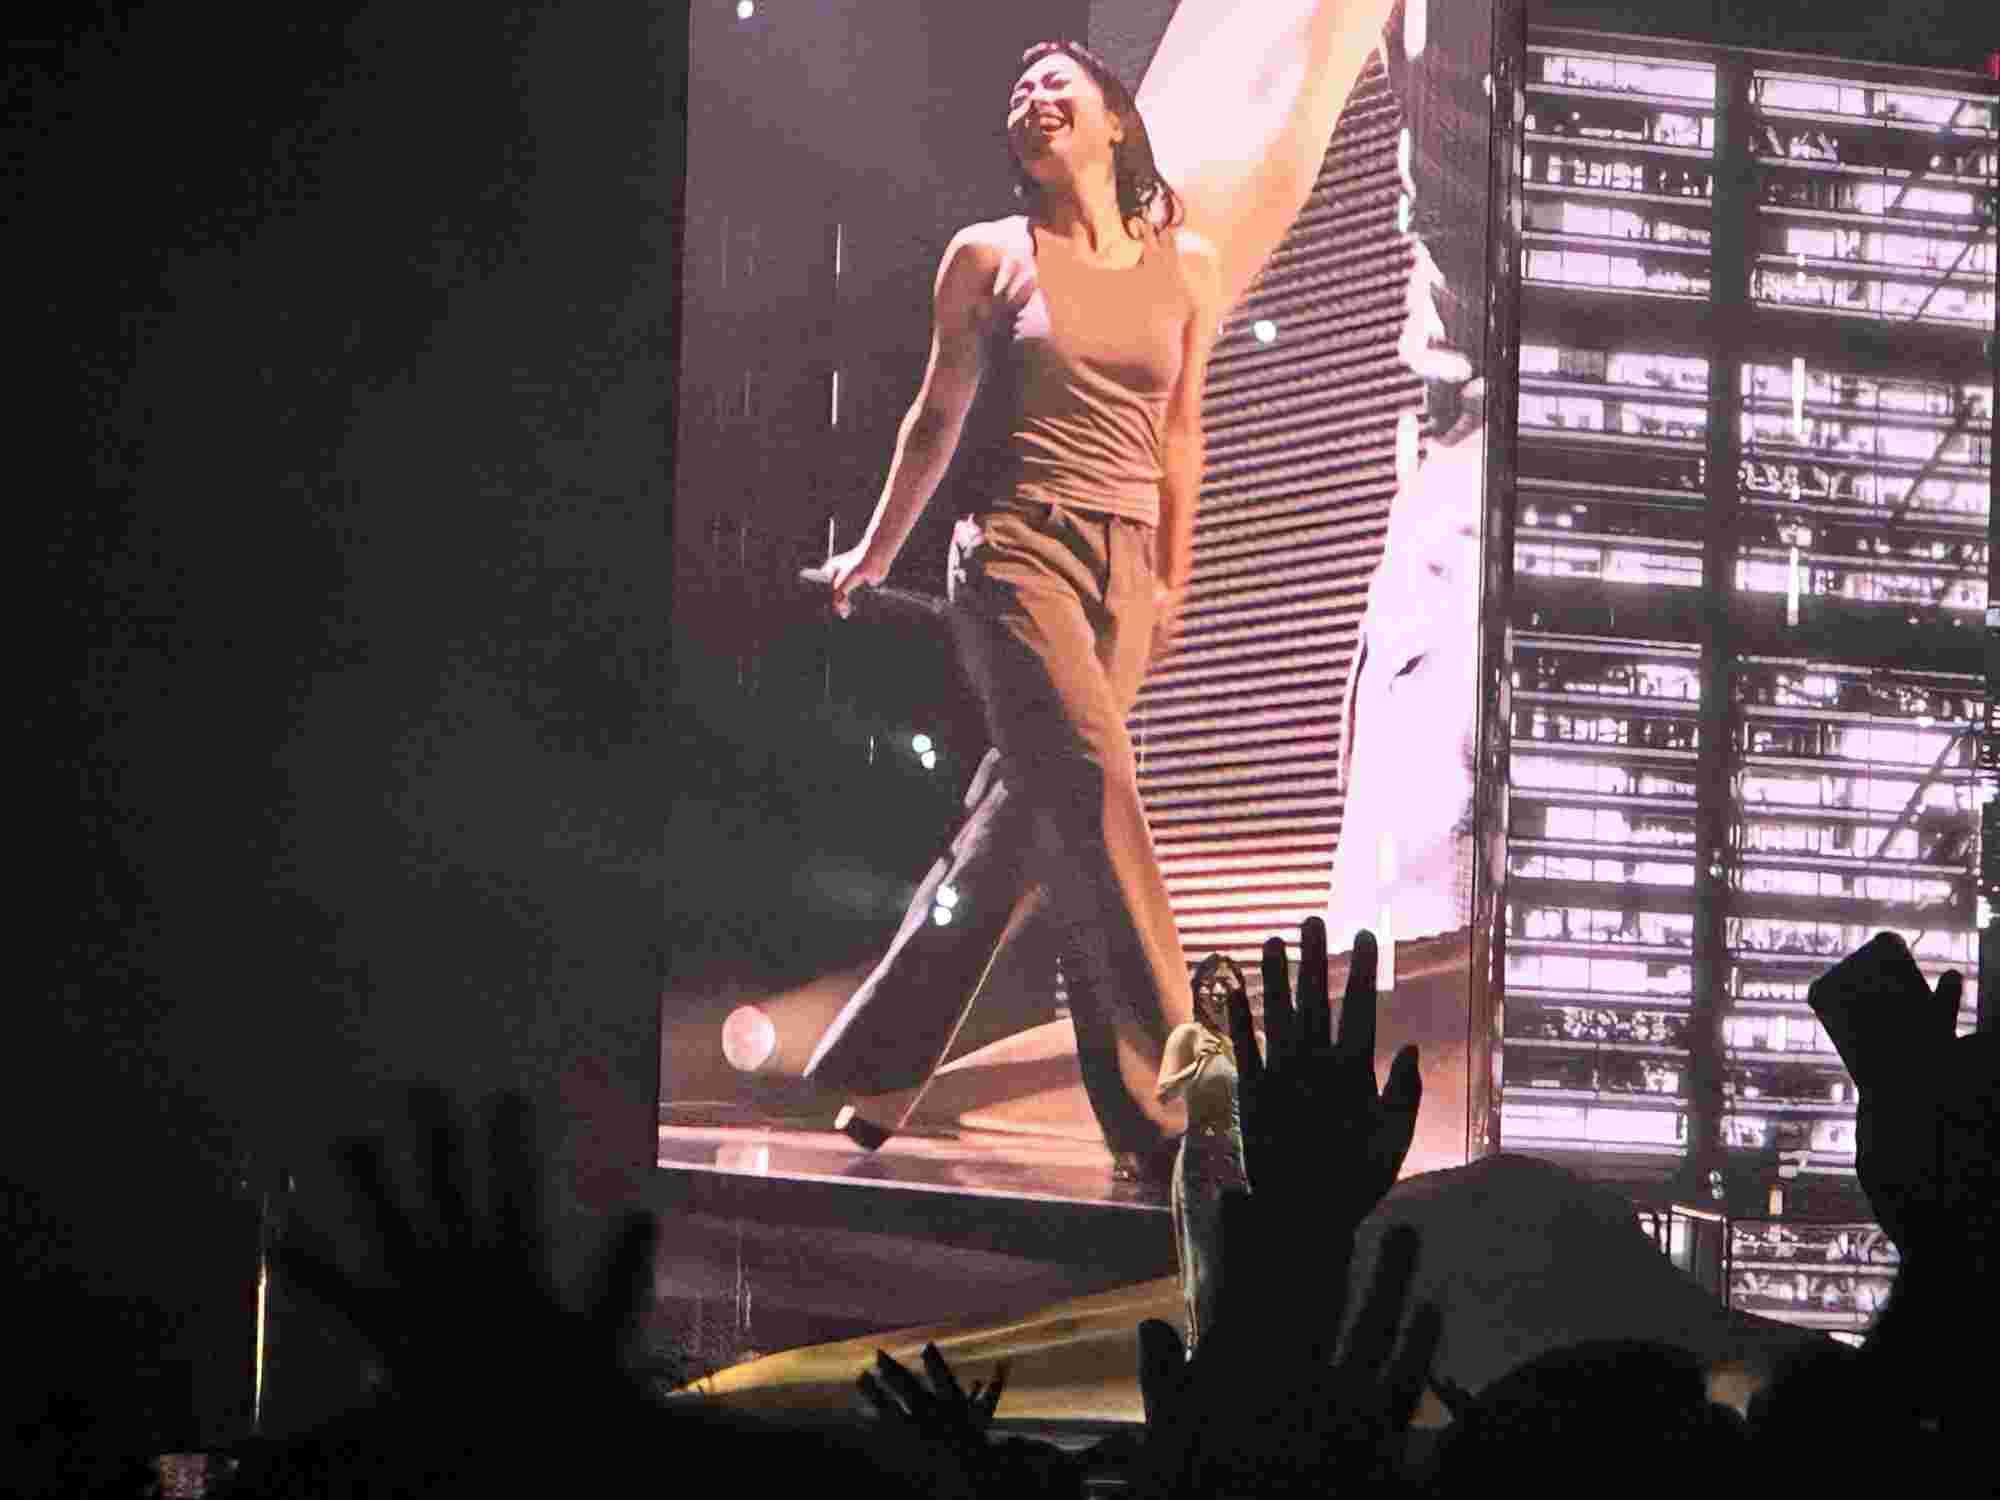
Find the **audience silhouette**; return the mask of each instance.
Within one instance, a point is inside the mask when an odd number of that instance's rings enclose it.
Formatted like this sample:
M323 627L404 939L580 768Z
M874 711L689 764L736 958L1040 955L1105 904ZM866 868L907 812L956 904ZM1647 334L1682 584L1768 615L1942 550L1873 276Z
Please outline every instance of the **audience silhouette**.
M637 1348L659 1230L643 1215L616 1226L578 1308L557 1294L541 1215L533 1118L519 1095L502 1096L487 1122L487 1189L478 1203L465 1132L435 1090L413 1095L420 1190L398 1192L382 1144L350 1145L339 1160L378 1253L372 1278L341 1267L311 1232L295 1229L278 1255L279 1274L347 1319L378 1351L386 1379L373 1401L292 1442L246 1446L211 1466L207 1494L242 1496L425 1496L630 1486L670 1474L691 1485L809 1482L844 1494L988 1497L1086 1494L1096 1476L1118 1476L1128 1494L1167 1497L1315 1494L1678 1493L1715 1480L1811 1488L1899 1474L1943 1479L1946 1493L1991 1493L1976 1434L1995 1331L1989 1285L2000 1191L2000 1036L1954 1034L1963 985L1956 973L1929 987L1902 939L1885 932L1834 966L1808 993L1858 1088L1857 1176L1903 1260L1889 1301L1860 1348L1810 1346L1787 1360L1741 1413L1712 1399L1702 1357L1666 1342L1596 1339L1541 1353L1473 1392L1432 1371L1441 1332L1436 1304L1411 1305L1421 1236L1405 1223L1380 1233L1365 1296L1349 1299L1357 1230L1397 1180L1423 1094L1414 1047L1398 1055L1381 1089L1373 1073L1377 948L1372 934L1359 938L1334 1036L1323 923L1305 923L1295 1001L1284 943L1274 937L1264 950L1264 1047L1239 989L1229 996L1248 1190L1223 1194L1216 1323L1189 1357L1172 1325L1149 1320L1136 1331L1145 1428L1080 1453L992 1431L1008 1370L966 1391L933 1345L921 1377L883 1354L856 1382L874 1421L769 1422L660 1390L687 1372ZM1441 1440L1414 1459L1409 1426L1427 1384L1453 1417ZM106 1464L93 1494L162 1494L153 1471Z

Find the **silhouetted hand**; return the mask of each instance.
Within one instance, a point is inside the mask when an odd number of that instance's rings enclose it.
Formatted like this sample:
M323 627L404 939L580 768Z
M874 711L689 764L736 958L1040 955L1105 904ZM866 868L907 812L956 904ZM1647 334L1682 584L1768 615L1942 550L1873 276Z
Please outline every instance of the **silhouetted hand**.
M1404 1440L1436 1354L1442 1326L1437 1306L1425 1303L1411 1315L1400 1353L1395 1346L1420 1252L1416 1230L1398 1225L1385 1235L1373 1283L1337 1360L1330 1365L1278 1325L1252 1323L1240 1315L1241 1299L1201 1341L1192 1362L1184 1362L1181 1340L1169 1323L1150 1319L1140 1325L1140 1383L1146 1412L1148 1449L1141 1471L1140 1493L1164 1497L1355 1493L1394 1486L1402 1463ZM1295 1312L1319 1300L1331 1300L1336 1325L1346 1302L1344 1271L1337 1285L1323 1279L1319 1244L1293 1245L1285 1295ZM1255 1199L1232 1193L1225 1197L1225 1257Z
M979 1383L967 1394L934 1344L927 1344L921 1354L934 1389L927 1389L915 1375L883 1351L877 1350L877 1373L863 1372L856 1381L864 1398L885 1422L904 1428L932 1442L951 1447L983 1447L1010 1368L1002 1361L990 1384Z
M1148 1423L1147 1483L1156 1493L1180 1495L1272 1494L1389 1482L1436 1350L1442 1322L1434 1305L1416 1310L1400 1356L1393 1353L1420 1247L1415 1231L1402 1226L1385 1235L1372 1288L1342 1346L1355 1229L1392 1185L1410 1146L1422 1093L1414 1046L1398 1053L1386 1092L1378 1093L1374 1073L1376 943L1361 933L1351 960L1338 1045L1332 1039L1325 924L1313 918L1304 925L1298 1003L1294 1009L1284 943L1274 938L1264 952L1267 1059L1260 1053L1243 993L1229 995L1249 1193L1223 1194L1217 1327L1205 1332L1191 1362L1171 1326L1152 1319L1139 1328L1142 1388Z
M1311 1252L1332 1281L1337 1256L1342 1288L1354 1230L1394 1184L1410 1147L1423 1094L1415 1045L1399 1050L1386 1088L1378 1093L1375 1076L1377 945L1373 933L1359 932L1350 962L1337 1044L1332 1037L1325 923L1313 917L1302 925L1298 1000L1294 1008L1285 946L1277 937L1267 941L1263 957L1265 1027L1270 1056L1261 1056L1243 993L1230 995L1230 1024L1237 1061L1245 1169L1256 1212L1240 1218L1235 1252L1225 1248L1223 1294L1264 1300L1256 1320L1285 1316L1323 1360L1333 1349L1341 1309L1317 1294L1286 1311L1278 1300L1294 1290L1282 1287L1293 1256ZM1253 1243L1246 1275L1237 1274L1246 1234Z
M370 1282L348 1272L296 1229L275 1257L281 1276L341 1314L383 1355L394 1397L446 1422L455 1411L504 1440L502 1424L516 1417L551 1431L581 1410L600 1417L632 1411L644 1393L623 1362L649 1293L656 1232L650 1217L634 1215L616 1231L600 1263L584 1312L565 1307L553 1283L541 1207L531 1110L521 1095L503 1094L495 1103L489 1127L489 1193L483 1213L472 1202L464 1138L441 1091L416 1091L410 1111L422 1144L423 1190L406 1198L394 1188L383 1146L370 1141L344 1147L339 1161L377 1246L380 1275Z
M863 1372L856 1381L863 1397L906 1450L928 1450L940 1467L936 1487L954 1491L965 1487L978 1496L1013 1497L1038 1493L1081 1494L1083 1467L1058 1448L1024 1439L994 1441L987 1435L1008 1375L1009 1364L1001 1362L992 1381L965 1391L934 1344L927 1344L921 1353L931 1386L879 1349L875 1372Z
M1957 971L1944 974L1933 993L1901 936L1884 931L1809 986L1808 1000L1858 1087L1856 1174L1882 1226L1906 1258L1947 1251L1973 1238L1987 1244L2000 1195L1990 1133L1994 1080L1969 1064L1990 1044L1954 1035L1963 982ZM1982 1105L1989 1123L1983 1141L1979 1115Z
M1958 973L1946 973L1932 992L1901 937L1882 932L1809 987L1808 999L1858 1086L1856 1173L1877 1218L1903 1255L1888 1304L1868 1332L1864 1360L1839 1377L1857 1383L1849 1402L1873 1411L1876 1427L1884 1434L1914 1412L1983 1465L1991 1424L1981 1382L1964 1374L1970 1351L1989 1347L2000 1332L1992 1297L1965 1290L1987 1286L2000 1266L2000 1033L1953 1034L1963 989ZM1951 1347L1961 1352L1958 1360L1938 1355ZM1824 1405L1809 1396L1790 1405Z

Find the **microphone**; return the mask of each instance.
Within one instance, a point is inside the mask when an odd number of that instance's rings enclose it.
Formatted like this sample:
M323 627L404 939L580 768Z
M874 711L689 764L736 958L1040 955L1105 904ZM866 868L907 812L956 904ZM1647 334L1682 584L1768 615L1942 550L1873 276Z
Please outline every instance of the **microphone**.
M923 621L942 621L950 608L946 599L916 591L883 585L864 587L849 596L854 607L896 615L913 616ZM799 569L798 577L803 582L829 588L831 583L831 572L824 565Z

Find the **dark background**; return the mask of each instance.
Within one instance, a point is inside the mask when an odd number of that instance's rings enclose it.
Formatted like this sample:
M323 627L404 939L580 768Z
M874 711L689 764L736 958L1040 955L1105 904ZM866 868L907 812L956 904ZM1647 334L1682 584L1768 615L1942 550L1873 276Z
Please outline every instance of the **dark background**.
M32 540L14 649L25 666L22 877L11 926L45 962L8 1010L4 1207L22 1339L10 1360L24 1437L97 1425L96 1447L160 1451L237 1436L247 1409L254 1212L238 1181L296 1172L298 1211L359 1246L327 1149L338 1136L399 1125L404 1082L434 1081L466 1100L522 1086L539 1106L565 1271L593 1245L601 1213L646 1188L667 822L688 721L671 703L669 545L687 57L684 10L546 5L474 10L383 5L216 12L166 5L10 13L8 59L14 367L17 511ZM357 1352L320 1318L279 1298L268 1398L277 1430L313 1420L359 1391ZM35 1405L47 1387L89 1398L69 1412Z
M97 1447L159 1452L237 1436L246 1410L254 1187L294 1171L297 1211L358 1243L326 1150L338 1136L398 1126L404 1082L435 1081L467 1101L522 1086L541 1108L560 1271L574 1275L619 1204L675 1209L692 1189L650 1168L658 994L671 977L785 945L771 870L818 841L868 847L881 780L832 730L808 738L790 692L753 693L711 617L671 652L675 444L708 368L690 330L688 403L679 402L680 258L734 204L775 244L818 245L829 193L871 204L884 250L857 261L849 321L800 342L782 295L746 305L733 338L771 372L804 368L817 340L877 338L869 297L903 309L855 373L853 451L822 454L791 438L767 444L771 468L679 495L674 539L746 511L774 536L857 535L923 355L906 330L951 228L1006 212L998 114L1015 47L1038 34L1084 31L1112 6L951 7L949 27L875 25L881 5L763 6L754 27L786 26L783 42L724 47L734 4L702 2L693 19L718 39L707 107L733 172L682 207L690 87L685 7L314 5L221 13L180 6L14 7L6 29L14 512L29 541L12 645L23 669L13 929L34 957L6 1025L4 1212L21 1433L98 1429ZM1671 28L1764 45L1816 47L1809 26L1854 55L1975 66L1991 45L1976 5L1923 3L1850 25L1792 0L1735 19L1661 6ZM307 1424L360 1389L358 1351L323 1318L279 1299L268 1402L276 1430ZM1630 12L1545 6L1534 19L1646 29ZM803 435L811 400L773 376L763 399ZM916 537L910 584L937 588L942 534ZM824 256L784 262L800 298Z
M4 1205L18 1441L143 1454L233 1439L246 1423L257 1194L291 1171L291 1211L362 1246L327 1150L340 1137L402 1128L405 1084L438 1083L467 1104L515 1086L539 1105L559 1273L580 1272L615 1208L641 1202L693 1227L667 1244L662 1270L711 1268L736 1208L697 1224L688 1180L652 1169L659 994L709 970L794 963L812 942L854 942L852 923L799 936L788 876L802 854L833 847L901 867L914 829L908 770L876 766L789 678L723 648L767 613L824 642L825 627L773 594L741 596L721 639L692 629L673 653L675 539L717 514L744 514L781 539L837 513L856 536L921 365L930 273L959 223L1009 211L999 133L1017 49L1044 31L1036 6L933 35L865 6L766 7L740 27L731 0L696 10L710 52L690 91L687 10L519 6L476 16L374 4L223 18L165 5L12 13L8 46L17 470L35 584L20 613L29 839L13 924L38 960L9 1021ZM709 463L673 523L676 432L743 363L691 347L688 408L680 396L683 225L758 224L767 278L810 281L832 190L859 196L875 220L855 244L849 335L867 342L852 385L858 493L795 417L764 424L758 481ZM306 1426L361 1391L361 1352L335 1323L277 1292L266 1411L275 1432ZM798 301L760 289L722 335L764 375L767 414L821 330ZM721 175L698 213L682 203L690 97L703 99ZM942 533L912 544L915 587L941 586Z

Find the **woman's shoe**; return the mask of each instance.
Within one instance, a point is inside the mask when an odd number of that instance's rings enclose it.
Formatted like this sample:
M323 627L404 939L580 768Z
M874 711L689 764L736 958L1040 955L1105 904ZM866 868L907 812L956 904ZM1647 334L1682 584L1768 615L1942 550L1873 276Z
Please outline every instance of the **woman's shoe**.
M871 1152L876 1151L895 1135L896 1131L868 1119L854 1105L850 1104L843 1107L835 1117L835 1129L865 1150Z

